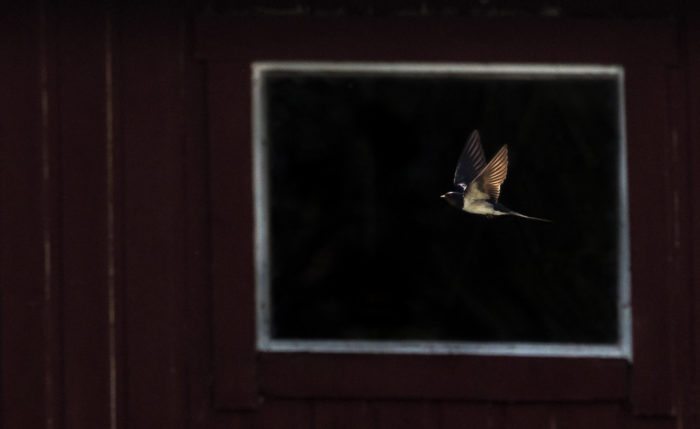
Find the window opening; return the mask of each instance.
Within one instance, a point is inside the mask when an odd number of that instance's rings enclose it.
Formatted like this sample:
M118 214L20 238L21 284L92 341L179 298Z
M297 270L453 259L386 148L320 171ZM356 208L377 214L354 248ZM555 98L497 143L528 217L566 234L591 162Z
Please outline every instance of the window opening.
M275 351L441 353L631 357L623 69L617 66L566 65L259 62L253 64L253 130L258 350ZM510 150L508 173L499 201L520 212L552 220L551 224L513 217L488 219L455 210L439 198L450 189L457 160L472 131L479 130L487 162L506 143Z

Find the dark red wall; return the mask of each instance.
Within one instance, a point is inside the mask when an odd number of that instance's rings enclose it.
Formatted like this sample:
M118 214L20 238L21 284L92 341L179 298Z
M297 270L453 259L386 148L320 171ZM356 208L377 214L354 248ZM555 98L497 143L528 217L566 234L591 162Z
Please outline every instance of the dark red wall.
M700 309L696 289L700 275L700 228L696 228L700 206L700 16L683 3L656 1L637 2L413 1L372 2L368 0L207 2L163 3L127 1L110 4L44 0L0 7L0 428L380 428L395 427L452 428L641 428L700 427L700 340ZM668 302L658 304L668 349L658 350L659 360L672 366L663 379L647 381L646 386L663 388L659 399L665 406L634 407L628 400L594 400L493 401L488 399L384 398L338 398L292 395L261 395L256 403L242 411L218 402L214 387L236 393L237 382L217 379L216 337L227 334L215 330L212 272L212 216L212 164L210 157L211 85L218 77L196 52L198 22L202 18L263 15L294 16L392 15L401 17L469 16L475 19L555 20L572 17L633 24L642 18L671 25L680 59L666 72L668 121L662 120L668 130L669 171L657 172L672 184L669 232L673 250L657 256L671 261L662 285ZM656 391L645 391L644 399L654 403Z

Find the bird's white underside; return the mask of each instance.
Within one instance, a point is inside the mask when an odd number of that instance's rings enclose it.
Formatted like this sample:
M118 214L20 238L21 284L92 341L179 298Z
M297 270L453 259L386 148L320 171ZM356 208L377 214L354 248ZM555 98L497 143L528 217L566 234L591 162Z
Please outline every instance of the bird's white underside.
M488 194L480 190L476 184L473 181L468 187L463 197L463 211L475 214L488 215L499 215L504 214L494 210L493 204L489 199Z
M493 209L493 204L486 200L469 200L465 198L462 210L473 214L490 215L494 215L496 216L505 214L507 213L500 212Z

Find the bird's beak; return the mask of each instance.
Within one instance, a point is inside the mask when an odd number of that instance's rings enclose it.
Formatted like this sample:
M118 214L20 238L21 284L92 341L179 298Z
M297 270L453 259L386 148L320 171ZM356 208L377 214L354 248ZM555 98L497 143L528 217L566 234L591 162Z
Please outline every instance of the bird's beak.
M446 194L444 194L439 197L444 199L445 197L446 199Z

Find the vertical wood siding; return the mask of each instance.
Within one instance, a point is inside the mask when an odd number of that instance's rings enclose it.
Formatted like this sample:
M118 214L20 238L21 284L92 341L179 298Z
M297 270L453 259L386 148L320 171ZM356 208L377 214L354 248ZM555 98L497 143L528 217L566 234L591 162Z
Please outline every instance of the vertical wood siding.
M231 349L232 361L213 362L214 335L236 335L243 341L253 341L246 327L217 326L212 308L229 300L253 298L211 284L211 270L226 262L212 261L210 227L223 219L210 219L211 197L217 169L234 168L209 158L209 104L212 98L232 96L213 92L216 79L194 55L194 19L201 14L311 14L319 17L343 14L404 15L452 14L533 16L547 13L583 17L653 17L667 19L677 15L674 2L572 2L552 4L548 12L533 2L381 2L336 0L327 2L279 0L235 2L86 2L39 0L0 5L0 206L0 429L23 428L390 428L648 428L697 427L700 407L698 360L700 353L700 306L695 286L700 276L698 214L700 210L700 108L700 19L691 14L678 24L679 40L688 55L666 82L655 82L646 98L668 106L670 122L661 121L656 135L638 136L642 141L664 140L671 133L675 142L668 159L649 163L674 175L646 179L649 187L674 188L666 203L677 206L673 219L659 231L674 241L674 273L653 272L634 305L653 305L672 315L666 324L647 326L639 319L634 330L646 332L643 340L657 345L660 355L635 357L639 366L663 366L664 378L635 378L633 397L642 410L612 399L585 402L546 400L532 402L475 400L321 398L312 390L299 395L257 397L254 389L243 392L249 408L242 411L216 400L215 390L251 389L259 381L253 373L251 379L221 380L215 377L222 365L255 365L255 356L239 356ZM632 254L643 264L654 264L655 255L641 249ZM230 190L249 198L250 183L243 179ZM663 301L660 288L672 288L671 300ZM632 109L642 109L641 101L629 100ZM632 223L643 228L644 212ZM240 314L244 325L252 314ZM240 240L250 243L249 231Z

